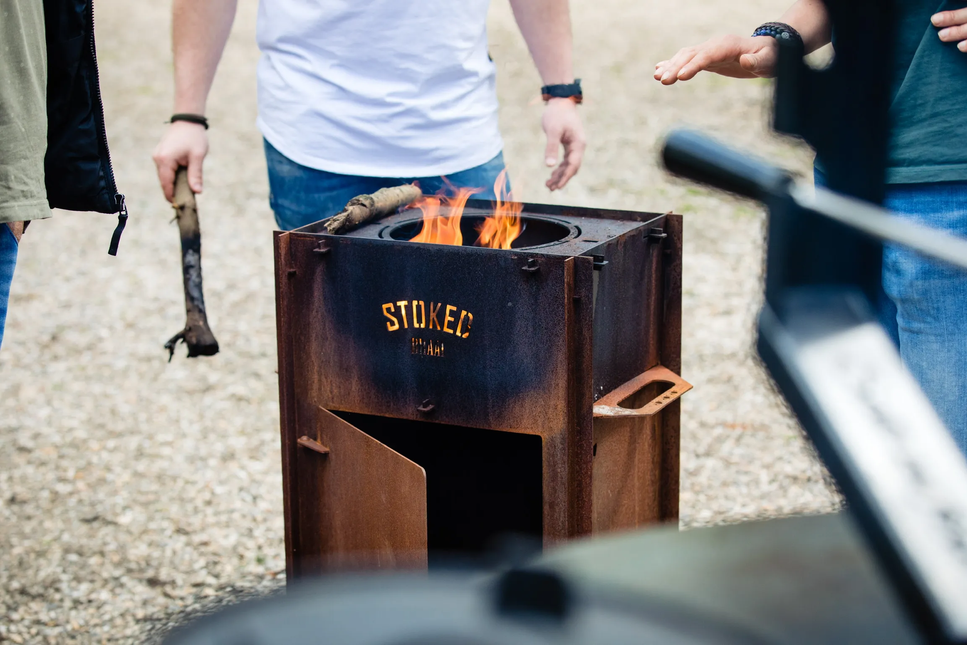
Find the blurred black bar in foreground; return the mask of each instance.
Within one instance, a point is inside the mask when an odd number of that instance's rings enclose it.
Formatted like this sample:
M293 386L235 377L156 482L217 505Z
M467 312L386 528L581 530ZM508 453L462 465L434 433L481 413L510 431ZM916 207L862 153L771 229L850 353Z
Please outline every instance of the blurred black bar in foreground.
M967 463L916 382L902 364L896 348L873 314L881 274L881 241L899 243L961 268L967 268L967 242L905 221L873 205L882 201L888 122L889 78L885 71L892 44L892 4L859 0L828 2L833 23L837 57L826 71L808 70L797 51L781 48L775 106L777 130L802 136L816 149L830 187L849 196L797 184L788 173L691 132L674 132L666 142L663 159L671 172L761 201L770 209L765 301L759 320L758 352L849 502L850 510L908 612L930 642L967 643Z

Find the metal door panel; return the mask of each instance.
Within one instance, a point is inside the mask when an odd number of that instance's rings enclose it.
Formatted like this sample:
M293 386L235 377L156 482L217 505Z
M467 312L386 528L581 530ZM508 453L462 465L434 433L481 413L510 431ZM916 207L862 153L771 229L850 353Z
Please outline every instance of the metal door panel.
M311 574L316 571L346 568L402 568L426 566L427 533L426 476L423 468L324 409L316 408L315 436L304 435L298 439L296 466L300 496L298 500L299 532L296 557L302 563L297 575Z

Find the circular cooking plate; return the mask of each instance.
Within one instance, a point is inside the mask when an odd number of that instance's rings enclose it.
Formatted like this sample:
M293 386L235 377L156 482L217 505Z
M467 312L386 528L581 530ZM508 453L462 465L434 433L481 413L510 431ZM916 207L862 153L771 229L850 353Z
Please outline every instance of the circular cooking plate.
M645 602L639 596L633 603L625 596L580 595L551 574L552 580L515 581L508 587L508 578L482 580L480 575L434 574L430 575L375 575L331 580L296 589L283 596L242 604L205 619L164 641L168 645L319 645L545 645L675 645L761 643L760 637L722 621L665 601Z
M520 215L523 222L523 229L520 235L511 245L513 249L527 249L554 244L573 239L579 235L578 228L565 222L544 217L531 215ZM410 240L422 230L422 217L418 217L389 226L380 231L380 237L398 240ZM464 246L473 246L479 235L479 230L482 226L486 217L484 215L468 214L461 217L461 229Z

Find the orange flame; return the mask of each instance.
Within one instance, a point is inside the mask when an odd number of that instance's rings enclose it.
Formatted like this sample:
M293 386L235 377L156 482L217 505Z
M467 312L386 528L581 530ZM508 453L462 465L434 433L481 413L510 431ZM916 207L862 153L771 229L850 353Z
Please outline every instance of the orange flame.
M478 230L479 236L476 245L492 248L510 249L513 241L520 235L522 228L520 214L523 209L523 204L519 202L507 201L513 197L506 189L506 170L502 170L498 177L493 188L497 198L494 214L486 219L483 224Z
M423 214L421 231L409 241L416 242L455 245L463 245L463 237L460 226L467 200L474 194L481 192L481 188L468 189L459 188L454 197L439 196L435 197L425 197L414 204ZM474 245L492 248L510 249L513 241L520 235L522 228L520 214L523 208L522 204L510 201L512 195L506 191L506 169L499 174L494 186L494 191L497 197L495 209L493 215L488 217L478 229L479 236ZM441 215L442 207L448 208L449 215Z
M419 234L410 240L414 242L455 245L463 245L463 237L460 227L462 216L467 200L481 189L471 189L459 188L454 197L425 197L413 204L423 212L423 225ZM441 205L447 207L450 212L449 216L440 216Z

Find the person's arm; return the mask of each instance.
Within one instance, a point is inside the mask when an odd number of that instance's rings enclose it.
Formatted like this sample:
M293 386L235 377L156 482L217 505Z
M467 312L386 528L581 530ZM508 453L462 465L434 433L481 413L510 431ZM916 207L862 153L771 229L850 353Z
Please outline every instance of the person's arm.
M967 8L958 9L940 12L931 17L931 21L934 26L941 29L937 34L942 42L957 42L957 48L962 52L967 52Z
M530 52L544 85L574 83L572 61L572 39L568 0L510 0L516 21ZM585 136L576 105L572 100L564 98L553 98L548 101L543 114L542 123L547 139L545 158L546 166L552 167L558 164L560 146L564 146L564 158L545 185L551 190L562 189L576 173L580 167L586 145Z
M205 114L207 98L236 13L237 0L173 0L172 44L174 63L175 89L174 113ZM153 154L161 186L167 199L173 201L175 172L179 166L187 166L190 189L199 194L202 190L202 163L208 151L208 139L206 131L202 125L177 120L168 126Z
M735 78L773 77L778 53L778 46L774 38L768 36L750 37L728 35L713 38L699 45L682 49L670 59L656 64L654 78L668 86L680 80L689 80L702 71L709 71ZM803 39L806 54L811 53L830 42L830 27L828 15L823 0L799 0L778 19L796 29Z

